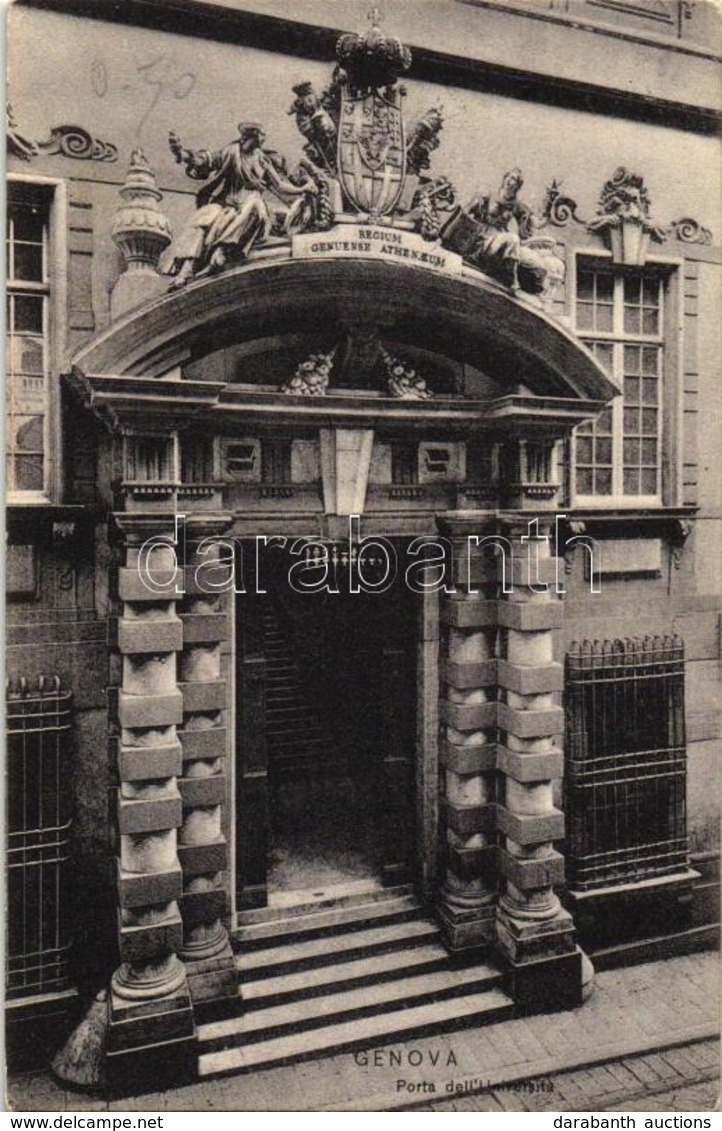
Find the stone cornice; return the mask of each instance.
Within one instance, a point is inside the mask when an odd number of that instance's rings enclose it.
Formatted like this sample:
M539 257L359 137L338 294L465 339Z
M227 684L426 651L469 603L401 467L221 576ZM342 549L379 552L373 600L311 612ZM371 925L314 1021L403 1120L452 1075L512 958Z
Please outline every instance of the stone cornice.
M155 433L200 426L224 433L239 425L285 424L303 428L363 426L367 428L392 424L401 429L435 428L447 434L478 429L560 435L602 409L605 401L527 396L508 396L489 401L440 397L427 401L404 401L388 397L335 395L298 398L271 392L258 392L234 385L177 380L164 382L154 378L104 375L81 376L76 371L66 378L83 403L112 431L145 431Z
M717 134L721 118L718 109L601 85L597 83L536 72L477 58L469 59L419 46L411 42L414 56L414 78L605 115L706 134ZM124 0L123 5L110 4L105 0L19 0L20 5L143 27L326 61L331 59L340 30L211 3L196 4L185 0ZM613 32L600 25L580 29L590 35L612 35L652 52L685 50L674 39L668 44L646 43L617 29ZM714 65L715 59L698 50L686 48L689 60ZM497 14L521 19L530 14L505 9ZM575 26L560 27L562 34Z

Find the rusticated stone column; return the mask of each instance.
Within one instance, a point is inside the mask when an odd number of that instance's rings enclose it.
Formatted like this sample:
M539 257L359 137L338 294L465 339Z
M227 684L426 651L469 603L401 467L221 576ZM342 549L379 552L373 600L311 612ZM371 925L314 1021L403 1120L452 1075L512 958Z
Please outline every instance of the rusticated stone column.
M562 666L553 660L554 630L562 623L563 607L553 589L555 561L550 557L548 542L521 541L525 526L511 522L506 529L514 550L512 592L500 595L498 613L500 633L499 685L500 689L498 766L500 773L500 794L496 817L503 840L499 853L499 868L505 882L497 913L498 943L511 968L514 1000L519 1007L530 1010L561 1008L579 1004L582 996L582 953L576 946L572 917L562 906L553 888L563 882L563 859L552 844L564 834L564 817L553 803L553 782L563 774L563 754L556 741L564 729L563 709L554 703L554 693L563 690Z
M494 920L496 897L495 842L496 688L496 569L477 555L470 570L465 540L453 539L456 592L443 598L442 621L447 627L441 670L442 686L440 760L445 781L445 879L439 911L446 944L454 951L478 947L494 941Z
M122 1081L124 1086L138 1076L159 1075L162 1065L187 1063L189 1070L195 1062L195 1031L185 967L177 955L182 943L182 926L178 902L182 891L176 834L183 815L178 783L182 763L177 728L182 719L182 697L177 684L176 657L182 645L182 625L176 613L174 585L163 586L176 573L174 548L158 546L152 556L153 587L148 585L138 568L140 546L151 536L173 528L173 516L126 514L114 516L123 541L124 564L118 571L117 593L121 613L111 624L118 686L110 691L111 723L118 735L114 740L119 782L117 808L120 849L117 870L120 966L111 979L107 1065L109 1082Z
M224 567L215 565L224 555L215 539L228 527L229 516L210 514L186 519L186 595L180 607L183 630L183 650L179 661L183 702L183 775L179 784L183 802L183 817L179 835L179 854L183 875L183 891L180 903L183 925L182 957L186 964L192 1000L205 1001L236 997L238 990L238 980L227 929L222 921L227 912L227 846L223 818L227 794L227 778L224 771L226 747L226 684L222 669L222 644L228 634L224 596L204 583L204 570L211 568L205 579L217 587L222 581Z

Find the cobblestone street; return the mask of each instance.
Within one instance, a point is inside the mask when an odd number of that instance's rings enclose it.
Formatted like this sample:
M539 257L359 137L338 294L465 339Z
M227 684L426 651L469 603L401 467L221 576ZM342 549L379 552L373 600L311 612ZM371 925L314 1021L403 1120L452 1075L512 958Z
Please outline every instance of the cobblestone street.
M550 1078L548 1083L553 1090L529 1094L524 1090L498 1091L430 1104L421 1110L498 1111L705 1111L714 1110L719 1098L720 1050L718 1040L707 1040L681 1047L670 1048L642 1056L631 1057L560 1074Z

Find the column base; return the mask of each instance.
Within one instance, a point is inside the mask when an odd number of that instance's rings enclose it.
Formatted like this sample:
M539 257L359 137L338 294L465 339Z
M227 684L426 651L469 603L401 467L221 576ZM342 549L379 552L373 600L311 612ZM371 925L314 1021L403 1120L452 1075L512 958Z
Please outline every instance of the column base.
M151 1090L194 1080L197 1075L197 1042L192 1003L186 980L183 984L164 997L146 1000L130 1000L120 997L111 986L109 998L109 1022L105 1071L107 1087L110 1093L121 1094Z
M185 965L187 973L190 996L194 1004L204 1003L204 1019L208 1007L217 1006L220 1010L225 1004L233 1003L238 1004L239 980L234 955L227 935L225 944L221 950L209 957L185 958Z
M575 951L575 929L571 915L560 907L552 916L546 918L532 915L526 916L510 913L502 904L497 908L496 923L497 944L505 958L515 965L569 953Z
M516 963L506 960L506 990L513 999L516 1011L527 1014L552 1012L579 1007L588 994L583 983L583 952L577 947L568 953L549 956L525 962Z
M496 906L494 902L469 907L457 906L445 900L437 909L437 914L440 920L442 939L448 950L453 954L485 948L494 944L496 935L495 928Z

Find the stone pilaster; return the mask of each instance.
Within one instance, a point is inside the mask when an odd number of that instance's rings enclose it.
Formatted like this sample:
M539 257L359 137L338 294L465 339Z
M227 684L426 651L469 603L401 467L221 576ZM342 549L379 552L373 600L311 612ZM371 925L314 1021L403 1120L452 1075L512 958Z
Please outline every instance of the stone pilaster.
M446 943L453 952L478 947L493 941L496 894L495 837L496 693L496 573L477 555L474 568L470 570L464 540L454 541L456 592L444 598L441 618L447 629L441 671L442 682L440 760L445 783L445 875L439 912Z
M204 584L204 570L211 568L205 577L218 586L223 566L213 565L223 556L215 540L229 524L227 516L210 514L186 519L186 591L180 615L183 626L183 648L180 658L180 673L183 698L183 774L179 783L183 807L182 825L179 831L179 854L183 875L183 890L180 902L183 925L183 942L181 953L187 968L191 995L194 1001L217 1002L238 996L238 980L227 929L222 921L228 911L227 846L223 816L227 798L227 778L225 772L226 736L226 685L222 667L222 645L228 630L224 596Z
M514 550L512 590L499 598L500 653L498 673L500 700L498 705L500 793L496 817L501 838L498 862L504 886L497 912L497 942L509 965L514 1000L521 1009L542 1010L572 1006L582 1001L582 952L576 947L573 920L561 905L554 888L563 882L563 857L553 847L564 831L563 813L553 805L553 782L563 774L563 756L558 740L564 729L563 709L554 702L554 694L563 688L563 670L553 659L554 630L561 624L563 608L554 591L554 560L550 557L548 541L521 541L526 528L510 524L506 531Z
M177 728L182 718L182 698L177 682L176 657L182 645L182 626L176 612L174 586L162 593L147 585L138 568L140 546L150 537L173 527L173 516L123 514L114 516L123 540L123 564L118 571L117 592L119 615L111 625L118 686L110 690L111 723L118 771L117 812L120 856L117 865L118 913L118 940L121 964L110 981L107 1062L108 1083L125 1086L184 1064L190 1072L195 1066L195 1028L185 968L178 955L183 940L179 903L183 886L177 850L177 830L182 820L182 804L178 784L182 763ZM175 550L158 545L153 554L154 582L174 576Z

